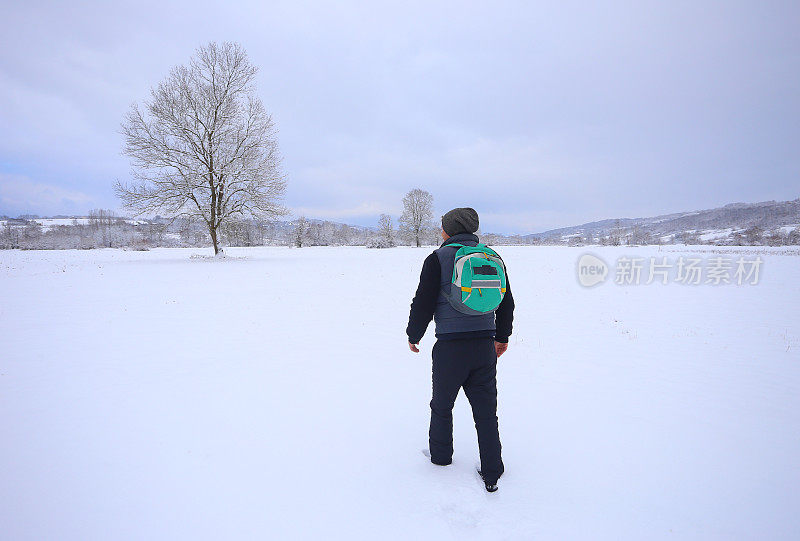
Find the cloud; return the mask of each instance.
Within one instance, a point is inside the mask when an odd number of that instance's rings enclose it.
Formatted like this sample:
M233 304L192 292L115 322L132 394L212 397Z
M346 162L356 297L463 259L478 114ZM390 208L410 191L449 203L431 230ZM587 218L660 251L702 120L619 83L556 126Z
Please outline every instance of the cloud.
M0 214L14 216L27 213L44 215L55 214L69 214L76 213L83 214L94 205L94 198L90 195L77 191L68 190L56 185L35 181L25 176L19 175L0 173Z
M717 206L728 202L796 198L800 132L798 5L732 2L722 11L708 2L644 4L614 1L600 5L564 3L366 3L344 0L335 4L242 0L209 19L195 1L181 0L165 5L102 3L91 6L36 2L10 3L4 11L4 32L0 33L0 122L0 171L23 178L27 187L8 184L0 212L85 213L89 208L113 206L112 181L128 179L129 161L120 154L119 124L131 103L143 101L174 64L186 63L196 47L215 39L240 41L259 68L257 91L276 121L288 184L286 205L309 216L373 225L382 211L398 217L403 193L418 186L434 194L437 215L455 206L474 206L481 213L484 231L527 233L604 218L647 215Z

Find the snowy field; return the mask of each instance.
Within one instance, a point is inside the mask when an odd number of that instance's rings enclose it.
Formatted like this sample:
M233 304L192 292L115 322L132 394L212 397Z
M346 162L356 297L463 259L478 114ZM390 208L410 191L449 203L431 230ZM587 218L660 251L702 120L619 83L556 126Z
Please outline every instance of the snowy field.
M502 247L517 305L514 336L499 363L499 418L506 470L497 493L487 494L474 473L478 449L467 402L462 393L455 407L455 462L448 468L433 467L419 452L427 443L432 328L417 355L408 352L404 332L409 305L427 249L289 248L229 249L227 261L189 257L204 250L0 252L0 539L50 539L800 539L800 257L790 250L764 249L758 285L616 285L613 280L587 290L576 281L575 263L588 250L611 264L621 255L687 257L691 248L635 248ZM705 258L727 250L703 247Z

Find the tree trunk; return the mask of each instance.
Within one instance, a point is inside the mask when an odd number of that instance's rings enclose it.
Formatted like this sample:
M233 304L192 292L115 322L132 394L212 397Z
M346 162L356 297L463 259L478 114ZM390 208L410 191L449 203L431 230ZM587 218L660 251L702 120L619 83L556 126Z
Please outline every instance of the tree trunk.
M211 225L209 226L210 234L212 239L215 255L219 254L219 249L218 245L217 234L216 228L215 228Z

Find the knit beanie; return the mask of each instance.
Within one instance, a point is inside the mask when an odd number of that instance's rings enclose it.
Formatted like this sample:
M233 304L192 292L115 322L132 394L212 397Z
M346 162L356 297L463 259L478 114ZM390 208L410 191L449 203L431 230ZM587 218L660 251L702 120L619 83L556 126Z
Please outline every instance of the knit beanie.
M442 216L442 227L447 235L452 236L461 233L475 233L479 227L479 218L477 212L471 208L455 208Z

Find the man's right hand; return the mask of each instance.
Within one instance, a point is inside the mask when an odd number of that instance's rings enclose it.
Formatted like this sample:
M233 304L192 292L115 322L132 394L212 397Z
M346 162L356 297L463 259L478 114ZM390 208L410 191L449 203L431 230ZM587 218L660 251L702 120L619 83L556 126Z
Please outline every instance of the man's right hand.
M419 353L418 344L413 344L409 342L408 344L411 351L415 353Z
M496 355L498 358L504 353L505 353L508 348L508 343L504 343L495 341L494 346L495 344Z

